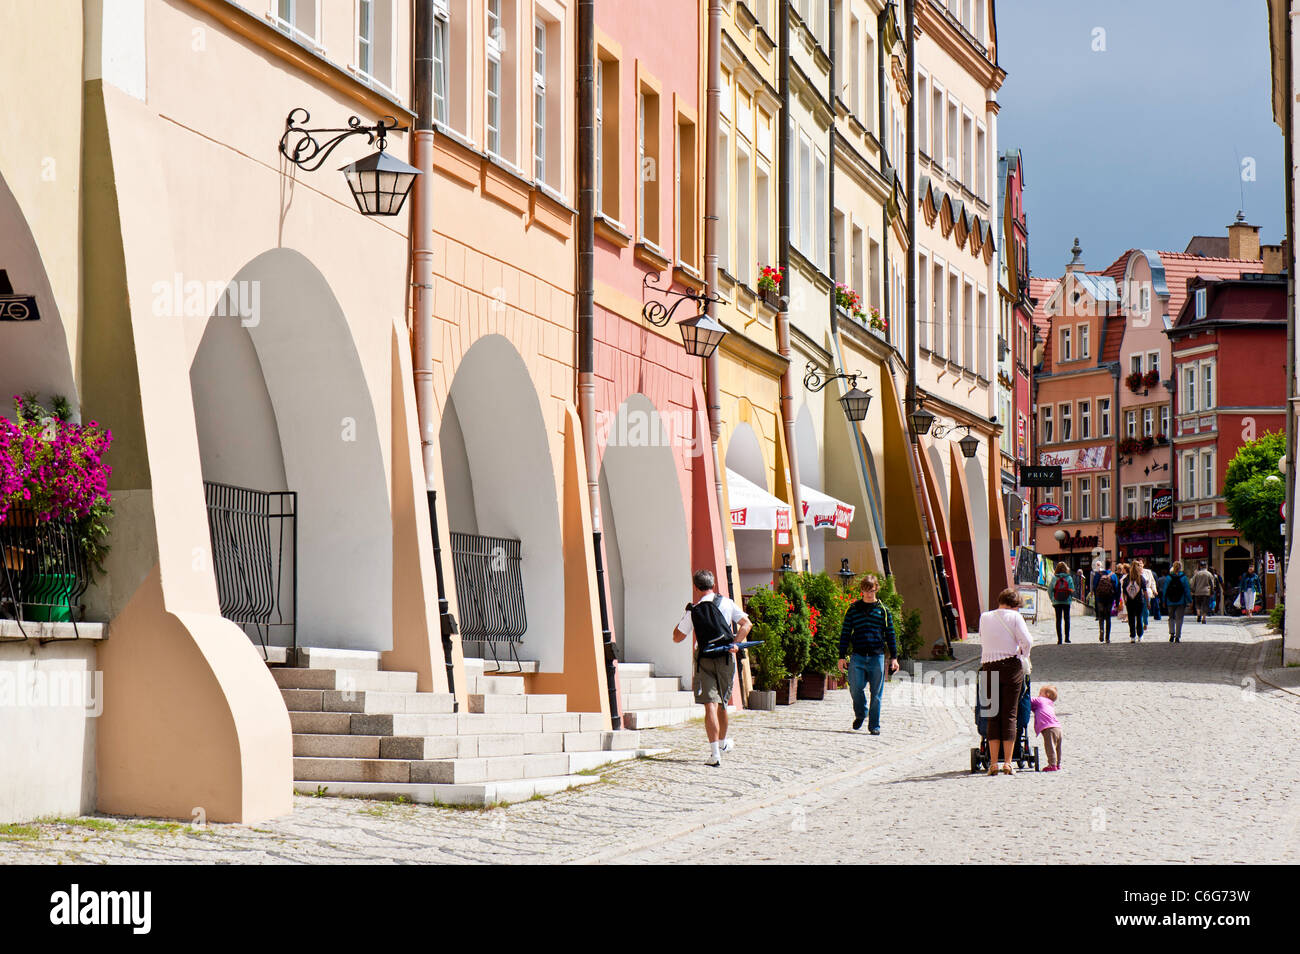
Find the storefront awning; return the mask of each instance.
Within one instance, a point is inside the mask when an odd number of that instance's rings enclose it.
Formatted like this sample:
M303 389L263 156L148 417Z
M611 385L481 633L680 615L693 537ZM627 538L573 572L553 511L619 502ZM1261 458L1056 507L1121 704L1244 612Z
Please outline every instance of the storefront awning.
M739 474L729 469L726 471L731 525L734 530L777 530L788 531L790 527L790 506Z
M805 521L814 529L835 529L838 536L846 536L848 528L853 518L855 510L853 506L821 492L801 485L802 505Z

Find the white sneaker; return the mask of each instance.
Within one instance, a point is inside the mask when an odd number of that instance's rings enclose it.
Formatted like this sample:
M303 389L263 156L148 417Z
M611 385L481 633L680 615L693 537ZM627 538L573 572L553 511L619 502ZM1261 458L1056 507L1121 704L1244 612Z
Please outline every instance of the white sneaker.
M718 767L723 763L720 755L709 754L710 755L705 764L712 767Z
M722 753L726 753L732 751L735 746L733 741L729 738L726 738L720 742L720 749Z

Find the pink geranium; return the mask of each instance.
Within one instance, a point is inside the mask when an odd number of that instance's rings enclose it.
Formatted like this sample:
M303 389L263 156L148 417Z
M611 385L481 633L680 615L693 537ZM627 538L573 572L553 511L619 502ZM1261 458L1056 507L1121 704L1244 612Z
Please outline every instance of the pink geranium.
M102 461L112 442L112 432L93 421L84 425L49 415L42 408L21 397L15 396L17 423L0 417L0 522L4 522L11 507L20 506L32 510L37 521L73 523L90 519L109 505L111 498L107 485L112 468Z

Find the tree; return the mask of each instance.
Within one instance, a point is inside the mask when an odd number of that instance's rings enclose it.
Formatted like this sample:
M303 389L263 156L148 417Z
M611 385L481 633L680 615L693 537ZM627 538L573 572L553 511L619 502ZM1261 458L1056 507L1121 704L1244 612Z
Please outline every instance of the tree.
M1285 481L1278 469L1278 461L1286 452L1284 434L1274 431L1241 446L1227 468L1224 485L1226 507L1235 529L1257 549L1280 555L1283 551L1280 508L1285 500Z

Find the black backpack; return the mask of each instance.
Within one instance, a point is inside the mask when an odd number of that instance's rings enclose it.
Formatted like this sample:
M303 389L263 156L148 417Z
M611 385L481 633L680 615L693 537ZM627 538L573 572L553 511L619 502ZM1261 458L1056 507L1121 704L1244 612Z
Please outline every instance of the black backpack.
M1099 605L1108 606L1114 603L1116 597L1116 593L1113 574L1106 572L1100 578L1095 590L1095 597L1096 601Z
M1168 579L1165 592L1165 598L1167 602L1180 603L1184 598L1184 588L1181 575L1171 575Z
M690 611L699 656L703 658L714 658L728 654L730 645L734 642L734 635L730 623L724 616L718 604L719 600L716 596L714 599L700 602L691 606Z

